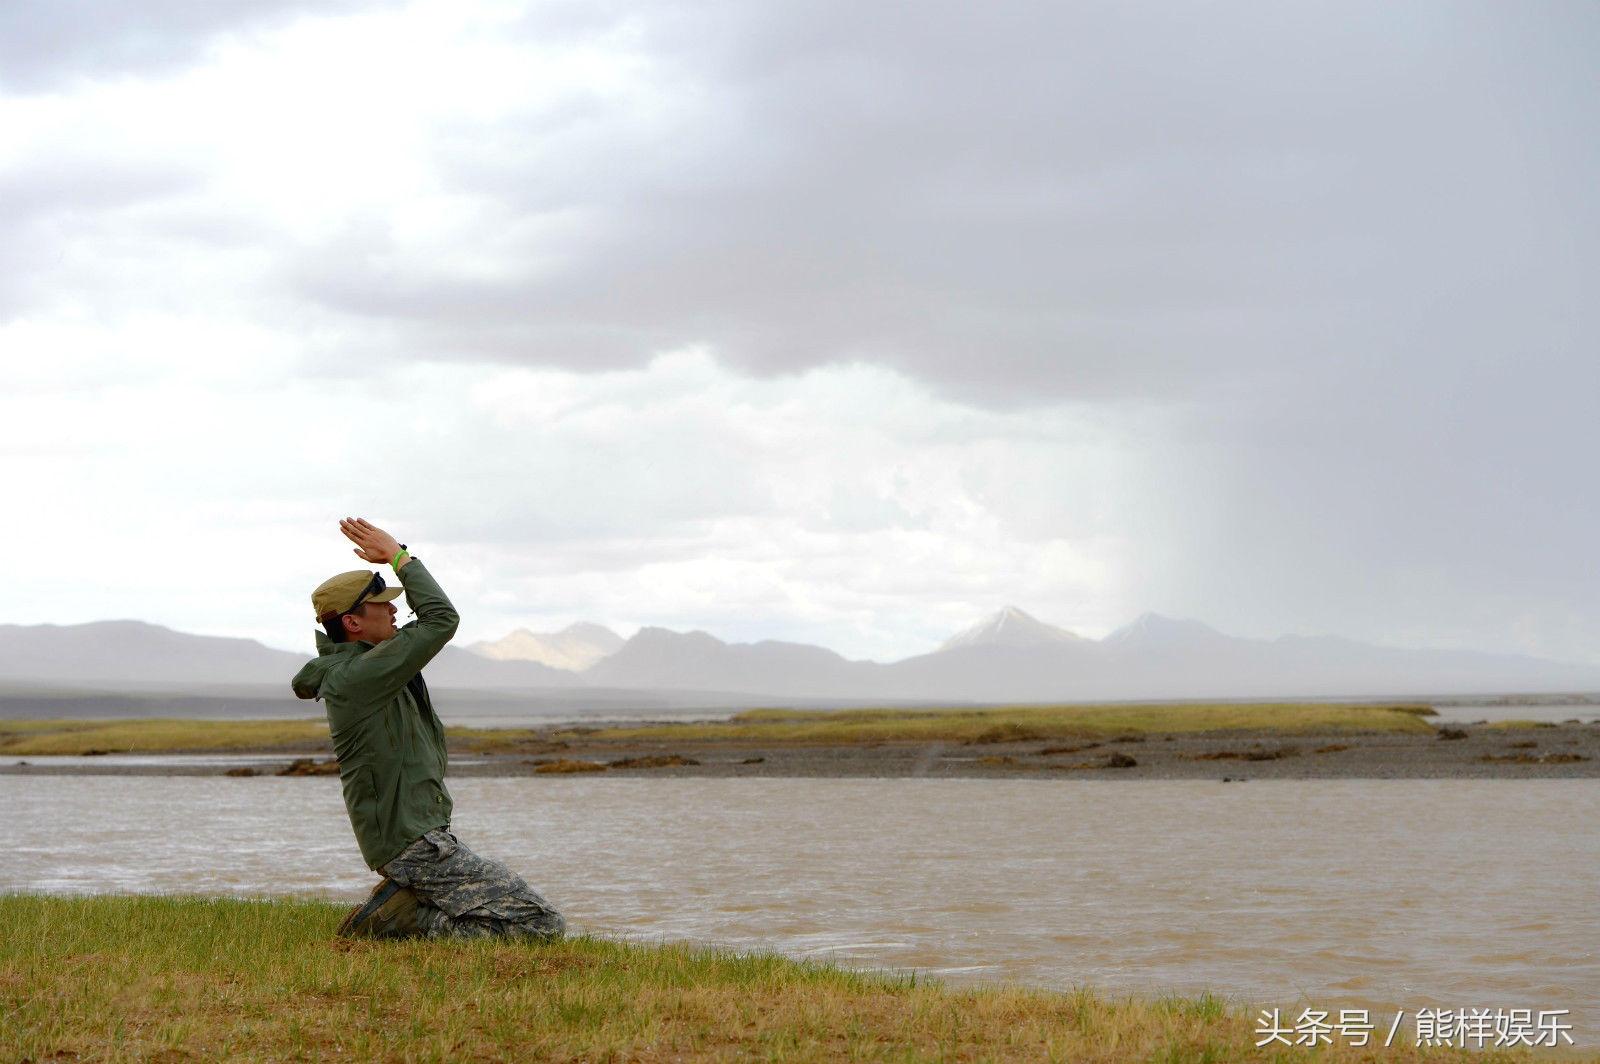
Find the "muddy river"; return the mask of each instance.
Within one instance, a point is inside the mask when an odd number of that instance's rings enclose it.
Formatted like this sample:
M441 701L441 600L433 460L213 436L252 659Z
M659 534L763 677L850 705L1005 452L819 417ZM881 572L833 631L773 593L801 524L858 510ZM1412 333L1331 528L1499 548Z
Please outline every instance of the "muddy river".
M576 929L618 937L691 939L877 967L920 970L952 981L1007 980L1057 987L1090 984L1114 992L1218 992L1242 1002L1319 1007L1570 1009L1579 1046L1600 1045L1600 788L1591 781L1426 780L1148 781L721 779L642 780L457 779L455 831L474 848L509 862L563 909ZM374 880L360 862L334 779L60 776L0 778L0 801L12 812L0 890L317 895L355 901Z

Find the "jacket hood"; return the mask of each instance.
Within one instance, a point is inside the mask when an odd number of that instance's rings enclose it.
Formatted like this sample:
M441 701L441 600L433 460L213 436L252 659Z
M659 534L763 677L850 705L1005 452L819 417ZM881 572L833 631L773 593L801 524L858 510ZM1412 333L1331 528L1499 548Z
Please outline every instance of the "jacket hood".
M296 674L291 683L294 693L301 699L319 699L321 686L329 670L339 663L341 654L359 652L367 648L367 644L360 642L336 644L324 631L315 631L316 648L319 656L307 662Z

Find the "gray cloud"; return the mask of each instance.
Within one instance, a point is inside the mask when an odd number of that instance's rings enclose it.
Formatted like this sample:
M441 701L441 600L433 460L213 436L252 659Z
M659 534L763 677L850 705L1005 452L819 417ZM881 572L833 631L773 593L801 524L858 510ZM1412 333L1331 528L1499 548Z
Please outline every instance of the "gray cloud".
M1140 399L1186 409L1187 436L1165 441L1175 479L1163 487L1183 543L1144 576L1152 604L1211 617L1224 601L1241 629L1362 631L1468 640L1530 610L1580 620L1537 637L1547 652L1584 657L1600 634L1600 578L1584 560L1600 524L1600 503L1581 488L1600 436L1585 408L1600 391L1594 357L1600 216L1590 191L1600 174L1599 114L1584 74L1600 40L1600 14L1587 6L1355 5L1190 8L926 4L907 9L706 7L644 23L664 91L687 100L664 130L583 95L499 126L457 128L441 141L440 166L455 189L494 204L497 233L526 221L527 242L507 241L504 276L468 282L415 269L399 246L382 249L392 275L344 268L340 244L316 249L305 291L332 307L408 323L421 349L461 356L591 367L624 364L676 343L707 342L729 363L762 375L852 358L890 364L966 401L987 404ZM558 239L535 219L582 218Z
M98 240L124 221L124 213L173 200L202 186L199 174L160 160L123 160L109 174L93 153L80 145L8 170L0 170L0 201L6 204L0 224L0 321L47 306L65 296L81 295L87 277L65 261L74 248L88 242L99 242L101 254L120 240ZM60 281L71 273L75 291L65 291Z
M351 204L330 227L281 231L247 207L191 193L207 172L120 157L67 156L8 178L10 311L68 290L139 304L188 296L173 279L240 262L231 298L309 346L332 334L341 357L317 372L355 374L362 359L513 363L592 370L641 365L660 350L703 343L725 364L764 378L852 360L889 365L970 406L1167 411L1139 464L1146 503L1115 521L1148 553L1127 594L1153 608L1199 615L1247 635L1302 630L1495 645L1514 627L1524 648L1589 659L1600 636L1600 577L1589 560L1600 522L1587 464L1600 445L1595 419L1600 151L1591 69L1600 41L1600 9L1591 4L981 5L933 2L901 7L847 4L541 5L509 28L530 51L559 44L628 54L639 66L630 91L575 77L551 96L426 117L425 167L458 212L447 239L420 239L402 200ZM191 63L218 34L279 23L314 9L287 3L146 8L137 24L117 10L13 4L0 19L0 67L23 89ZM570 488L558 519L615 525L637 504L681 524L765 505L759 471L729 486L704 469L668 491L621 440L619 492L595 501ZM1084 510L1036 469L1004 481L1035 503L1012 507L1010 535L1044 539ZM172 258L147 277L116 280L140 250L115 238L136 206L138 230ZM537 532L547 510L536 500L505 500L500 528ZM838 501L844 523L907 520L871 496ZM465 269L440 246L472 253Z
M577 88L563 105L495 124L443 129L435 145L449 187L486 204L483 237L503 255L504 272L490 279L442 275L390 244L382 217L311 250L297 279L308 296L362 315L407 321L428 352L580 366L634 362L663 347L707 341L728 361L765 374L841 359L882 360L980 402L1055 396L1212 394L1292 361L1349 356L1429 329L1426 299L1482 285L1485 258L1555 273L1561 231L1595 226L1583 187L1596 168L1594 147L1571 136L1594 116L1576 64L1597 35L1592 11L1416 7L1402 20L1390 6L1260 9L1050 8L937 4L905 9L703 6L669 16L617 10L638 22L671 118L648 123ZM1560 294L1529 274L1499 278L1503 301L1544 305ZM381 250L386 269L349 269Z

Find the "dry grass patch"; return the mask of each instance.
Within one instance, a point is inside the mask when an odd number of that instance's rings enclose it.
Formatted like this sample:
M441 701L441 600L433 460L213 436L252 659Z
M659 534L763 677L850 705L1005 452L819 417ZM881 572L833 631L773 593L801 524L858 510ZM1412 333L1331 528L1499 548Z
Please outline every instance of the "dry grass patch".
M296 759L275 774L279 776L338 776L340 772L339 763L334 759L319 760L311 758Z
M698 760L675 754L669 755L649 755L613 760L607 763L608 767L614 769L638 769L670 767L696 766L700 764Z
M557 759L536 764L534 771L539 774L564 774L602 772L607 770L607 765L593 761L570 759Z
M570 743L564 740L553 739L544 731L535 729L511 728L480 729L460 726L446 727L446 736L452 751L472 753L498 753L520 755L534 755L560 752L569 749ZM585 729L568 729L566 734L571 735Z
M981 730L966 742L973 745L1013 742L1034 741L1047 737L1035 728L1019 722L1007 721Z
M1038 751L1040 756L1052 756L1076 753L1102 746L1100 742L1087 742L1075 744L1048 746Z
M754 744L857 744L873 742L930 742L975 743L1075 739L1130 742L1150 735L1240 731L1291 735L1366 732L1427 734L1432 730L1422 718L1434 711L1423 705L1247 704L1184 704L1035 706L933 709L871 709L824 711L766 709L746 711L725 722L678 723L601 729L582 732L581 739L617 741L706 742L724 741ZM581 737L576 733L561 733L561 737Z
M1136 767L1138 763L1136 759L1126 754L1119 752L1113 752L1097 760L1087 761L1068 764L1058 764L1049 766L1055 769L1067 771L1080 770L1119 769Z

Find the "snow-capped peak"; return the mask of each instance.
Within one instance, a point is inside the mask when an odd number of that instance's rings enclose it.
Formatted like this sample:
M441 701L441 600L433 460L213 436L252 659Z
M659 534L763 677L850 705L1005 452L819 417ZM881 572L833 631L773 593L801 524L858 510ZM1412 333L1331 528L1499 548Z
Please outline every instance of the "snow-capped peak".
M555 633L537 633L521 628L496 641L471 644L466 649L481 656L493 659L532 661L568 671L581 671L613 653L623 644L622 638L604 626L586 622L577 622Z
M1024 646L1081 641L1082 637L1061 628L1044 623L1017 607L1008 606L947 640L939 647L940 651L980 645Z

